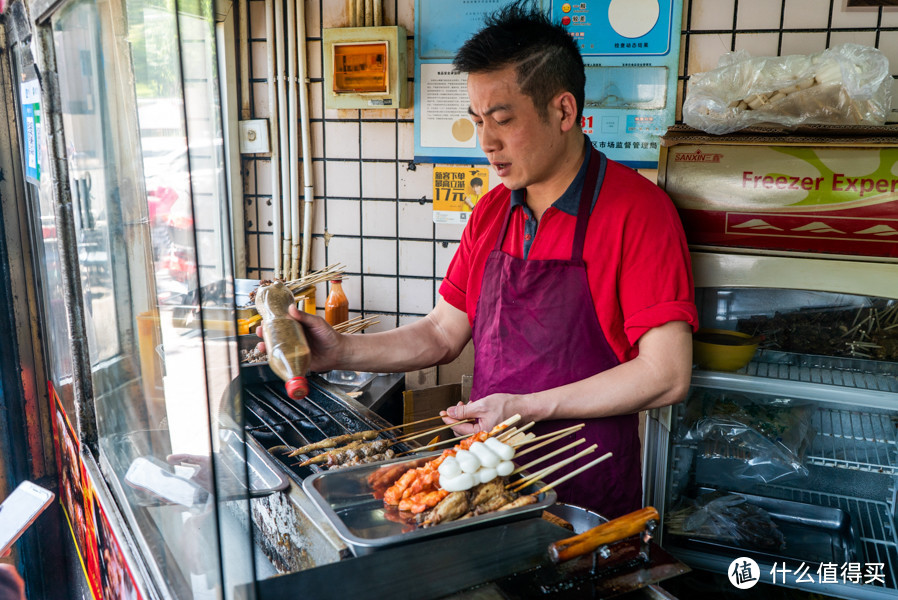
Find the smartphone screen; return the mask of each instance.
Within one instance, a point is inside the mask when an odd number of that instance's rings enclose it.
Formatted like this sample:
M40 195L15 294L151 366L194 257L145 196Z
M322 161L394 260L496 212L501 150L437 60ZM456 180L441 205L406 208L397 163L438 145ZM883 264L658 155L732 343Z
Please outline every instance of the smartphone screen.
M54 500L54 493L29 481L24 481L0 505L0 555L6 552L39 515Z

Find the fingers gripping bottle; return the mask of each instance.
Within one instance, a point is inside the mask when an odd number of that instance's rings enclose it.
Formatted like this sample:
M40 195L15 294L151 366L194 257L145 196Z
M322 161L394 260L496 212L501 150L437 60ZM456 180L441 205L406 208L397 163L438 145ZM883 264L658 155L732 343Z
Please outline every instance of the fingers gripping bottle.
M293 399L300 400L308 395L309 387L305 376L310 363L310 351L301 325L288 315L288 307L295 302L293 294L282 282L276 282L270 285L259 288L255 299L256 310L262 318L263 338L268 356L269 367L284 381L288 395Z

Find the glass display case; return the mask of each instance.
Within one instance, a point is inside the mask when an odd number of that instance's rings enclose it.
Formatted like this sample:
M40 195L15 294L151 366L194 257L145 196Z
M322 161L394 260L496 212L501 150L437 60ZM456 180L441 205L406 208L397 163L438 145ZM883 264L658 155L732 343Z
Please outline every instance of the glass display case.
M682 404L653 412L646 428L650 502L663 509L663 546L692 566L726 573L735 558L751 557L760 565L761 581L847 598L898 597L898 538L895 527L898 469L898 297L893 288L898 266L887 262L865 262L836 259L695 253L696 299L703 327L746 334L758 345L745 365L731 371L696 368L688 397Z

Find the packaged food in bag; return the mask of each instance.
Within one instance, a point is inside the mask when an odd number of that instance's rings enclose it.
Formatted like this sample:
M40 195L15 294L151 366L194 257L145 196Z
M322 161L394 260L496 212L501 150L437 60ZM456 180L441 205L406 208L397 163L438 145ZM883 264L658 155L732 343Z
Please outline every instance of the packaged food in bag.
M890 112L892 80L888 60L877 48L855 44L842 44L812 55L793 55L777 57L752 57L744 50L726 54L721 57L718 68L708 72L693 74L689 79L683 107L683 120L689 126L714 134L724 134L754 126L775 125L793 128L802 125L852 125L879 126L884 124Z
M695 461L696 478L701 481L743 490L757 483L767 483L808 476L808 470L804 463L806 452L816 433L812 425L814 406L789 400L778 400L762 403L737 394L713 394L698 391L688 399L682 441L693 444L697 449Z
M782 533L765 510L750 503L744 497L737 494L728 494L717 491L702 496L695 500L687 500L684 505L670 512L666 518L667 532L674 535L710 540L737 547L779 552L785 549L785 539Z

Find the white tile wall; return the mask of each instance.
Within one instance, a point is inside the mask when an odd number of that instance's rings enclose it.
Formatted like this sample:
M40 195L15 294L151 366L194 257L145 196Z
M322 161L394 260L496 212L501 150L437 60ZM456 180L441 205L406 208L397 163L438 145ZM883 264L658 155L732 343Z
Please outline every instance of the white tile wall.
M346 272L350 274L356 274L362 272L361 251L361 238L335 237L328 242L326 250L327 260L327 264L340 263L346 265Z
M360 157L360 124L357 122L341 122L327 121L324 126L325 144L326 158L344 158L355 159Z
M876 33L873 31L835 31L831 34L829 47L847 43L871 46L875 46L876 40Z
M433 289L433 281L430 279L416 279L400 278L399 311L403 313L409 313L416 314L427 313L434 306Z
M368 238L363 238L362 245L364 261L363 272L369 274L397 275L397 240L388 240Z
M693 0L691 8L691 28L693 31L702 30L728 30L732 29L733 23L735 0ZM684 18L688 17L689 13L684 10Z
M364 159L396 159L396 142L397 124L394 122L374 122L365 124L361 131L361 157Z
M462 226L432 224L432 164L414 164L414 110L323 110L321 27L347 26L346 2L339 0L306 0L311 128L315 199L311 265L314 270L334 262L345 263L349 277L345 285L352 312L382 312L382 322L371 330L384 330L412 321L431 309L438 287L458 245ZM682 92L690 74L715 69L721 54L743 48L757 56L787 54L820 52L828 45L848 41L879 45L891 61L893 71L898 72L898 32L881 32L877 43L876 28L879 9L846 9L844 0L684 0L683 48L689 50L681 56L677 119L681 119ZM273 260L270 222L273 208L267 205L271 192L268 159L249 156L244 158L249 276L270 275ZM251 118L268 117L265 48L264 1L250 0ZM409 35L409 75L413 77L414 0L384 0L385 24L405 26ZM882 27L898 27L898 8L882 9ZM318 289L317 306L324 306L326 289ZM834 32L826 33L830 16ZM499 183L491 176L491 186Z
M401 238L423 238L429 240L433 238L432 205L428 202L424 203L414 202L400 202L398 207L399 213L399 234Z
M399 273L417 276L434 277L434 253L433 244L428 241L421 241L403 240L399 242Z
M362 279L362 283L364 290L364 296L363 309L373 311L396 312L397 306L397 277L386 277L365 275Z
M363 229L362 234L366 236L389 237L395 237L397 225L397 207L395 201L385 201L363 200L362 205L362 223Z
M829 0L790 0L785 3L783 27L787 29L822 28L826 28L829 17Z
M717 68L720 56L730 51L732 42L732 35L710 34L697 34L690 37L688 56L688 75L709 71Z
M333 199L320 202L325 205L326 213L326 223L328 232L334 235L361 236L361 224L359 206L358 202L353 200L341 200Z
M366 198L396 199L396 162L362 162L362 188L361 195ZM393 228L395 231L395 222Z
M358 198L360 195L360 166L358 162L354 161L327 161L325 164L325 184L328 197L336 196Z
M750 33L746 34L736 34L736 39L735 46L736 50L744 50L749 53L752 57L773 56L777 56L777 50L779 42L779 34L773 33Z
M751 2L740 2L738 6L736 29L778 29L780 25L780 14L783 0L754 0Z
M833 21L832 26L835 28L846 28L875 27L878 17L878 11L876 7L846 7L846 0L841 0L833 3L832 17Z

